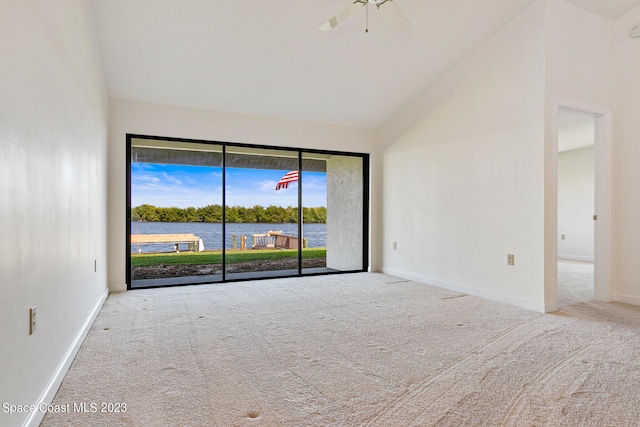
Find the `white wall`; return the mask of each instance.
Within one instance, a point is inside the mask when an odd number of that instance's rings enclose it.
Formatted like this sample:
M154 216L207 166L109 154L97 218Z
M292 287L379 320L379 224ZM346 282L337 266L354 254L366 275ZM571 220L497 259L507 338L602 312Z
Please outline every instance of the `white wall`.
M556 308L557 210L557 155L555 117L558 105L567 100L597 107L599 112L612 108L614 97L614 22L571 5L562 0L539 0L388 123L381 129L381 144L388 147L383 156L384 219L383 270L392 273L539 310L552 311ZM504 263L507 252L516 254L516 268L507 268ZM597 224L609 234L611 218L607 214ZM609 147L599 143L598 149L606 156ZM600 200L607 204L605 191L599 191ZM392 250L392 241L398 241L398 250ZM600 277L605 276L606 269L599 269ZM602 161L598 168L607 169Z
M601 105L612 106L614 81L614 53L613 49L614 33L614 24L612 20L586 11L561 0L547 0L545 25L546 39L546 89L549 96L562 96ZM551 107L553 99L547 99L547 106Z
M107 99L95 37L90 2L81 0L43 1L6 0L0 3L0 143L0 307L0 403L33 405L51 400L106 293L106 159ZM9 415L0 410L0 426L16 426L28 422L37 426L43 413ZM31 305L37 305L37 331L29 337L28 312ZM94 273L94 259L98 269Z
M126 291L125 207L126 203L126 133L173 137L305 148L371 153L375 160L375 131L361 129L235 114L146 103L111 98L110 107L109 163L108 229L108 283L111 291ZM371 195L372 201L378 197L378 190L372 188ZM372 222L377 220L374 212ZM374 244L376 236L371 236ZM372 167L371 174L376 174Z
M631 39L628 34L631 27L640 22L640 6L616 22L615 52L616 56L616 76L614 120L614 132L615 138L613 147L614 177L614 193L613 270L613 300L640 305L640 265L637 260L640 253L640 191L637 186L640 181L640 59L640 38Z
M545 246L545 311L555 311L557 307L557 200L557 172L556 117L558 105L580 110L576 105L582 105L602 111L613 108L614 90L614 21L586 11L561 0L547 0L545 33L546 41L546 69L545 134L545 228L544 232ZM610 268L596 268L596 296L602 300L609 300ZM597 157L604 160L596 166L606 175L610 143L600 135L596 148ZM610 182L603 178L597 178L597 198L605 205L610 206L606 198L611 193ZM611 235L611 218L604 208L599 214L600 218L596 225L606 237ZM599 241L599 252L608 257L608 243L605 239ZM600 261L606 261L600 255Z
M383 271L537 310L543 311L543 198L545 74L544 1L538 1L515 19L382 128L380 133L381 143L385 147L383 175L384 200L383 217ZM507 253L515 254L515 266L507 266ZM392 248L392 241L398 241L397 251Z
M558 254L559 258L594 262L594 223L592 217L594 210L594 151L593 146L581 149L561 152L558 157ZM561 239L564 234L565 240Z

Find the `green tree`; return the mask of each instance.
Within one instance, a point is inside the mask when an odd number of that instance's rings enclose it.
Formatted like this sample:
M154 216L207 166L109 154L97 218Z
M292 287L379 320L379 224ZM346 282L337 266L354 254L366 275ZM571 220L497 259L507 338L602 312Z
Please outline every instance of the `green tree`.
M191 207L184 208L170 207L157 207L146 204L132 208L132 221L167 222L203 222L218 223L222 222L222 207L218 205L210 205L199 208ZM272 205L266 208L258 205L250 208L240 206L226 207L226 221L230 223L297 223L298 219L298 208L290 206L284 207ZM326 223L326 207L305 207L303 211L305 223Z
M238 212L238 221L244 223L255 223L256 221L256 217L255 210L252 208L240 207L237 208Z
M161 222L185 222L184 217L185 219L184 211L179 208L175 207L170 207L166 208L159 208L159 218Z
M298 221L298 209L290 206L285 209L285 223L297 223Z
M219 205L208 205L197 210L198 215L201 219L201 221L209 223L222 223L222 207Z
M231 223L237 223L239 222L238 207L234 207L226 206L225 211L226 222Z
M148 204L144 204L139 206L132 209L132 219L139 221L156 222L161 220L158 214L158 209L154 206Z
M261 205L257 205L253 207L253 209L255 218L255 222L260 223L267 223L269 222L268 217L265 211L264 207L260 206Z
M184 211L184 218L186 222L200 222L201 218L197 211L195 207L187 207Z

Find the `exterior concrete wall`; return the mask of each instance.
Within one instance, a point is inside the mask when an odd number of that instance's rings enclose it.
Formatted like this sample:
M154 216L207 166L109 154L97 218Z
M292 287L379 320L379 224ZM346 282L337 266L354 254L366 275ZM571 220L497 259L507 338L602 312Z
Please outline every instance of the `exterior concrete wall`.
M356 270L362 268L363 260L362 240L363 236L363 160L359 157L335 156L327 160L327 267L339 270Z

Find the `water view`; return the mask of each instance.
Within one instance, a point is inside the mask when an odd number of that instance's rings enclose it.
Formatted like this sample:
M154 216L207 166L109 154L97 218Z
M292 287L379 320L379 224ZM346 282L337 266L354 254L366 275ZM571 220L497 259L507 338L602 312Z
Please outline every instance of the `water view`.
M222 144L131 138L130 143L131 162L130 179L130 225L131 251L129 259L131 288L200 283L357 270L362 269L362 236L356 231L363 218L349 207L362 205L364 162L360 156L339 156L332 153L305 153L296 149L273 149L269 147L229 146ZM327 207L333 199L332 228L349 237L349 241L327 242ZM326 179L330 163L334 179L330 182ZM297 249L301 239L304 250L300 253ZM297 223L300 215L304 219L302 226ZM327 250L331 264L327 267Z
M222 250L222 223L208 223L196 222L192 223L174 222L131 222L131 234L193 234L203 240L204 250ZM240 244L240 236L247 236L247 248L251 248L251 238L253 234L264 234L270 231L281 231L286 235L296 236L298 232L298 225L290 223L286 224L242 223L227 223L226 228L226 238L225 244L226 248L233 248L233 235L235 235L238 248ZM326 247L326 224L303 224L303 237L307 238L309 248ZM170 252L174 251L174 243L167 244L141 244L131 245L131 253ZM187 250L186 244L181 244L179 250Z

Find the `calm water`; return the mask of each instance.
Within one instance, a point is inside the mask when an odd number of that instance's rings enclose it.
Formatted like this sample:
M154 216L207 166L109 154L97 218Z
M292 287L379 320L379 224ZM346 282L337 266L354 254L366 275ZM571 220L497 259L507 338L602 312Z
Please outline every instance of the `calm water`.
M131 234L194 234L203 240L205 250L220 250L222 239L222 225L218 223L175 223L153 222L131 222ZM251 234L264 234L269 231L283 231L283 234L297 236L297 224L226 224L226 248L232 248L232 236L236 234L238 248L240 243L240 236L244 235L247 239L247 246L251 245ZM326 224L304 224L303 234L308 240L308 247L326 247ZM151 245L132 245L131 249L132 253L145 252L171 252L174 248L173 244L155 244ZM187 250L187 244L180 244L180 250Z

